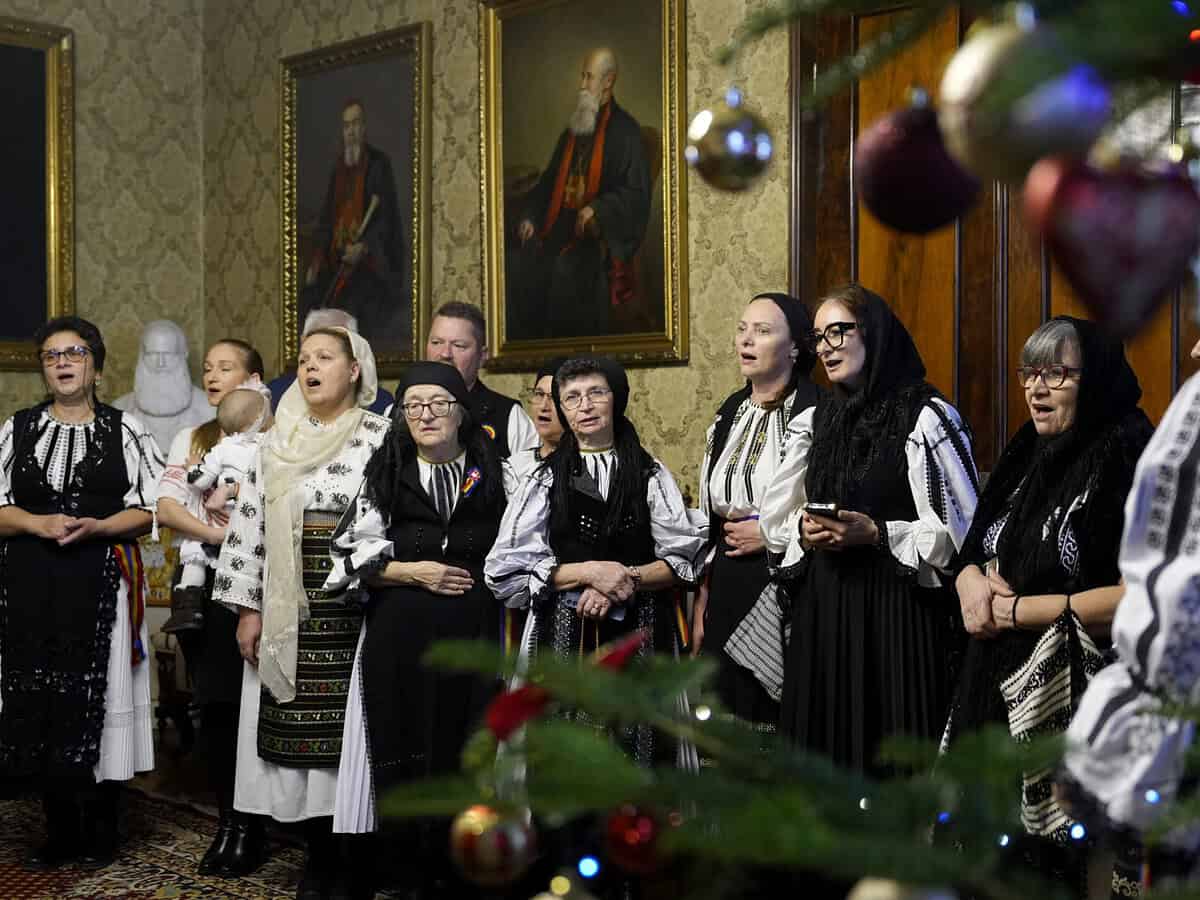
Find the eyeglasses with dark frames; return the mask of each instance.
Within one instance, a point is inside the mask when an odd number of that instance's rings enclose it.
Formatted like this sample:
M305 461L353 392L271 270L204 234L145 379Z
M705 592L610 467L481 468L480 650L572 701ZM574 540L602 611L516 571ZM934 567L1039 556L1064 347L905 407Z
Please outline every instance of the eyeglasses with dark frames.
M814 350L818 349L823 340L833 351L839 349L843 346L846 335L859 327L857 322L836 322L829 324L824 330L816 329L809 334L809 346Z
M69 362L82 362L87 356L90 351L88 347L78 345L74 345L58 350L50 349L39 351L38 356L43 365L47 367L55 365L61 357L65 357Z
M435 418L439 418L448 416L453 405L459 401L439 398L428 402L413 401L405 402L401 406L406 418L410 420L417 420L423 417L424 412L427 408Z
M1050 390L1059 389L1063 387L1068 377L1082 372L1082 368L1057 364L1046 366L1021 366L1016 369L1016 373L1019 383L1028 388L1034 384L1039 377Z

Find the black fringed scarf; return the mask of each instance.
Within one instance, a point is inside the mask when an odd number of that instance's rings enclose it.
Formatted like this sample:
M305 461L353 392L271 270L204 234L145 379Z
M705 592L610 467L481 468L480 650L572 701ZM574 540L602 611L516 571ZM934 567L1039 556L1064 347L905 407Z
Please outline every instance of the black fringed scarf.
M807 496L814 502L835 502L842 508L872 515L871 497L861 495L861 484L876 461L893 462L898 474L905 470L905 444L922 406L939 393L925 381L925 367L908 331L880 296L864 289L868 303L859 320L859 333L866 345L865 378L857 391L836 384L830 393L821 397L814 414L814 438L806 480Z
M1135 465L1154 428L1138 405L1142 391L1119 340L1105 335L1093 322L1062 316L1075 328L1083 361L1075 423L1064 434L1040 439L1031 420L1022 426L1003 451L979 501L973 523L958 557L959 567L986 562L983 543L986 530L1012 505L997 548L1000 572L1018 594L1069 593L1119 583L1117 557L1124 522L1123 507L1133 479ZM1089 499L1071 518L1080 548L1077 575L1068 582L1061 565L1057 536L1067 509L1086 490Z

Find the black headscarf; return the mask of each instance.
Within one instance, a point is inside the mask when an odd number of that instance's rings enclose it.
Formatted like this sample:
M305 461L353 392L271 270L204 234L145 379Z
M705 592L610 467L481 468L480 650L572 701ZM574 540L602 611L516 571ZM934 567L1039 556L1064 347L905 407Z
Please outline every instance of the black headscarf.
M816 354L808 338L813 330L813 321L811 313L802 301L786 293L774 292L763 292L754 296L751 301L763 298L772 300L783 314L787 322L790 336L797 348L798 356L794 362L791 383L786 393L790 394L799 378L809 378L817 360Z
M834 502L843 508L872 514L870 497L860 496L861 485L872 465L881 459L894 459L896 472L903 472L906 440L922 407L939 392L924 380L926 369L910 334L880 296L860 287L866 303L858 315L859 333L865 343L865 377L857 391L837 383L818 403L814 416L814 439L806 481L807 496L815 502Z
M1125 499L1131 487L1136 462L1152 433L1153 427L1139 406L1141 387L1125 356L1123 345L1091 322L1062 315L1075 329L1083 363L1074 425L1062 434L1040 439L1032 420L1023 425L1005 448L979 500L973 523L959 555L959 566L984 563L983 536L1011 502L1012 508L997 549L1001 574L1018 593L1069 593L1119 582L1117 561ZM1057 525L1044 540L1043 527L1052 516L1059 516L1086 490L1089 501L1074 515L1073 524L1079 545L1078 575L1069 584L1061 567Z
M501 461L494 443L486 434L470 411L469 392L461 375L455 367L442 362L423 361L414 363L404 373L398 384L392 414L392 426L386 440L373 453L365 469L363 489L367 498L383 513L390 514L399 492L402 468L416 456L416 447L403 411L404 395L407 389L416 385L435 385L446 389L457 402L464 415L458 433L459 444L483 473L482 488L485 497L490 503L503 500L503 473Z
M594 372L602 373L613 393L614 450L617 458L617 468L609 489L607 513L603 527L606 534L612 534L628 516L640 523L648 513L645 500L645 478L655 465L653 458L645 451L633 423L625 416L630 390L627 376L622 366L611 358L600 356L573 357L568 363L584 362L590 365L579 376ZM583 470L581 455L576 435L568 426L556 449L541 465L548 467L553 475L551 494L551 530L554 534L567 526L568 493L572 478L580 475ZM562 408L559 381L560 375L556 375L553 384L553 399L561 420L567 422Z
M404 394L407 389L416 385L435 385L445 388L457 402L466 406L469 399L469 392L460 372L452 365L436 361L419 361L406 368L397 386L395 395L397 407L402 403Z

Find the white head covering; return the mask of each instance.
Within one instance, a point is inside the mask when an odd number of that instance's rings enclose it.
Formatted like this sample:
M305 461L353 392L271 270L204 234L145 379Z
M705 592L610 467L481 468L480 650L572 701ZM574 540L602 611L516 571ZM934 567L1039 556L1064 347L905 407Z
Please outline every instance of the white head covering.
M364 414L362 408L374 403L377 387L376 363L368 341L343 327L334 328L349 338L360 371L355 408L348 409L329 425L320 424L312 416L300 391L299 379L288 388L278 406L274 425L265 437L261 451L266 515L266 550L269 563L263 601L263 621L259 668L260 679L279 703L294 700L299 624L309 617L307 594L303 586L300 549L304 510L304 482L313 473L334 459L358 428Z

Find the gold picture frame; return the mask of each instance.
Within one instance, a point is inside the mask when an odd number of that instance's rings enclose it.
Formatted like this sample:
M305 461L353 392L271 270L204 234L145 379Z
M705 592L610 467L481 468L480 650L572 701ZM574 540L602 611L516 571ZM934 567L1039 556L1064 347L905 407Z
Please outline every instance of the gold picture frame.
M21 205L7 203L3 215L14 216L31 229L20 238L29 248L9 256L19 267L40 250L45 257L44 280L41 266L10 273L0 260L0 277L4 280L9 299L5 309L5 325L0 330L0 370L40 370L33 338L37 328L51 318L75 312L74 184L74 80L73 33L69 29L0 16L0 72L21 73L20 79L5 78L10 87L8 116L17 118L12 134L27 134L32 142L41 139L42 147L6 148L10 161L24 156L42 158L38 179L30 179L27 171L12 171L15 180L32 186L45 185L40 197L34 189L22 194ZM22 129L22 103L29 114L29 128ZM35 87L39 72L43 77L40 91ZM34 119L43 127L32 127Z
M358 316L361 333L372 343L380 375L395 376L405 364L419 358L420 337L428 327L430 290L430 23L421 22L292 56L280 60L281 295L280 354L284 366L294 367L304 312L321 305L342 307ZM366 131L358 154L347 151L342 128L356 105ZM352 263L344 250L353 242L367 248ZM355 175L360 161L364 174Z
M489 371L530 370L551 357L587 352L602 353L635 365L686 363L689 353L686 186L682 154L686 129L685 0L621 0L605 4L605 15L596 17L592 0L484 0L480 6L481 196L484 255L484 304L489 320ZM581 280L591 310L571 321L570 305L555 300L571 296L558 275L539 274L553 264L553 232L561 207L555 203L531 236L521 237L522 220L531 224L539 214L536 198L518 212L522 199L543 197L553 169L574 143L566 126L580 65L600 46L611 47L618 61L613 98L640 130L651 194L643 239L619 264L637 274L623 282L615 269L616 244L606 243L603 226L591 234L583 227L579 247L590 237L600 247ZM634 107L660 110L656 120L639 118ZM619 284L633 284L628 304L619 298ZM595 125L595 146L602 146L601 125ZM546 110L558 118L531 122ZM590 182L582 202L595 195ZM605 121L604 101L595 122Z

